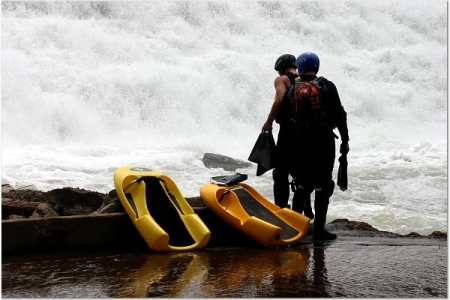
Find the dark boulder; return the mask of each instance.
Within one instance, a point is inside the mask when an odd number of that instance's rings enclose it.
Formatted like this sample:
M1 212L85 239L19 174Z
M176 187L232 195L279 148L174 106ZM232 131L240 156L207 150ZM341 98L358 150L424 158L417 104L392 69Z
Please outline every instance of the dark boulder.
M59 216L86 215L95 212L102 204L106 195L99 193L76 188L67 188L57 189L46 192L24 189L13 189L5 184L2 188L2 220L25 218L45 218Z
M17 216L22 216L23 218L27 218L32 215L40 203L44 203L42 202L25 200L23 199L9 198L11 197L15 197L10 195L6 196L3 193L2 200L2 220L6 219L10 219L11 216L16 216L13 218L17 218ZM45 200L40 200L43 201Z
M222 155L211 153L205 153L202 159L202 161L207 168L222 168L227 171L234 171L239 168L248 168L252 166L251 162L247 162Z
M86 215L92 213L98 209L102 204L104 195L99 193L82 189L66 187L65 188L52 190L46 193L47 202L52 205L55 210L58 214L62 216L80 215Z
M116 190L111 190L104 198L102 203L100 207L94 212L92 213L97 214L103 214L121 212L125 212L125 211L118 197Z
M45 202L43 202L38 205L29 218L41 218L58 217L59 215L53 208L51 205Z

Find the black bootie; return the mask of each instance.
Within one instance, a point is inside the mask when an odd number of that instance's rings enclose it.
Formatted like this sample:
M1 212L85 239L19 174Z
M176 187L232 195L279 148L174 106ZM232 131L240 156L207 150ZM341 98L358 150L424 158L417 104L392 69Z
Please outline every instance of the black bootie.
M325 225L329 202L329 197L324 194L324 192L316 190L314 208L315 206L315 216L314 227L313 240L333 240L337 238L336 234L331 233L325 230Z
M315 216L312 209L311 203L311 199L309 196L307 200L305 200L304 207L304 215L312 220L313 218L314 220Z

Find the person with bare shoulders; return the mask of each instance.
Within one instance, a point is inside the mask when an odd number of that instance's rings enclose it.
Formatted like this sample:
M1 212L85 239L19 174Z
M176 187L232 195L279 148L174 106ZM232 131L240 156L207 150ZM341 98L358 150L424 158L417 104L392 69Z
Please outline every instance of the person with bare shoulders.
M298 76L296 68L296 56L289 54L283 54L276 60L274 68L279 74L274 81L275 94L274 101L266 121L264 124L263 129L267 131L272 130L272 125L275 120L280 126L277 139L276 152L275 167L272 174L274 182L273 188L275 204L281 208L288 207L288 202L290 195L290 190L289 173L292 166L292 161L290 160L296 147L295 129L289 119L289 114L290 104L287 98L287 92L290 88ZM314 217L310 204L309 211L307 202L305 208L305 215L312 219Z

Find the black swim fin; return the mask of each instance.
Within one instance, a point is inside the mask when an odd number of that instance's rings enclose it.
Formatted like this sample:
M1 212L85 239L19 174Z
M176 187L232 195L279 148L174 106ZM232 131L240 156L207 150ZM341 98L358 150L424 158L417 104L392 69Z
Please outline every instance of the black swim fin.
M348 165L347 156L345 155L341 155L338 160L339 162L339 166L337 178L337 184L340 188L342 192L343 191L347 190L348 186L347 169Z
M248 160L252 162L257 163L257 169L256 176L260 176L267 172L275 167L275 149L276 147L272 132L271 130L267 131L266 132L263 128L262 131L259 135L255 144L249 156Z

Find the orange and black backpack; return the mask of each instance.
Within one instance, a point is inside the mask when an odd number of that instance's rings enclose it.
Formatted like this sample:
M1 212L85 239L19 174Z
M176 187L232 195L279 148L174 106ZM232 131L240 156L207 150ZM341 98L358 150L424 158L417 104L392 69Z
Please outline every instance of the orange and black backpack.
M289 92L289 96L291 107L291 122L293 122L298 129L313 129L321 126L325 126L330 124L328 115L325 109L322 98L327 89L325 83L328 80L323 77L319 77L311 81L302 81L300 77L295 80L295 82Z

